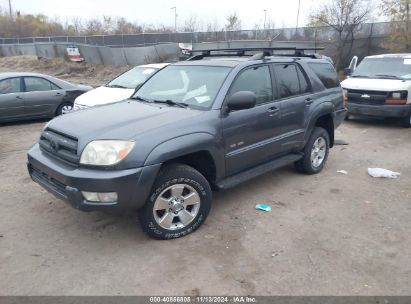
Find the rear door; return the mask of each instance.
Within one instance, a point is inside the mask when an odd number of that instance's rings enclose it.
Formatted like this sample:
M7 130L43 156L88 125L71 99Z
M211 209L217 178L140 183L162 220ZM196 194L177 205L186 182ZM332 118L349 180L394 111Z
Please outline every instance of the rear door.
M10 120L22 117L25 115L24 107L24 103L22 89L22 82L20 77L14 77L16 78L11 78L0 80L0 121Z
M24 81L25 91L24 95L25 105L25 109L28 116L45 116L49 117L54 116L55 112L57 108L63 101L65 95L65 91L53 83L46 79L39 77L29 76L31 77L24 77Z
M297 148L300 148L303 143L305 126L305 119L306 113L313 101L311 98L311 86L307 77L297 63L282 63L280 64L274 64L273 66L275 73L275 79L278 89L278 95L281 109L280 118L283 136L281 144L283 153Z
M228 97L239 91L253 91L257 96L257 103L254 108L230 112L222 121L225 145L226 174L231 175L265 161L271 158L281 151L281 147L278 143L277 139L281 132L281 128L279 116L280 111L279 104L275 99L271 75L271 70L268 64L263 64L250 67L242 70L234 81L228 94Z

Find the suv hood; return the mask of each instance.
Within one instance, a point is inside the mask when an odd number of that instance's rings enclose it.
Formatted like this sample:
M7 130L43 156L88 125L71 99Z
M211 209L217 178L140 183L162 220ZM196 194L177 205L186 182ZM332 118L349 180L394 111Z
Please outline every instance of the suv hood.
M205 112L202 111L157 104L148 104L132 100L125 101L103 106L99 106L83 110L70 113L53 119L47 126L49 128L64 134L69 135L78 139L79 147L83 146L89 142L96 139L122 139L126 140L133 139L137 136L147 131L166 126L169 128L178 128L179 122L200 115Z
M345 89L355 89L375 91L391 91L408 90L410 86L411 82L410 81L393 79L368 78L367 78L348 78L341 82L341 86Z
M85 105L84 106L90 107L103 104L111 103L121 101L129 98L134 93L134 89L112 88L103 86L89 91L83 94L76 98L75 104Z

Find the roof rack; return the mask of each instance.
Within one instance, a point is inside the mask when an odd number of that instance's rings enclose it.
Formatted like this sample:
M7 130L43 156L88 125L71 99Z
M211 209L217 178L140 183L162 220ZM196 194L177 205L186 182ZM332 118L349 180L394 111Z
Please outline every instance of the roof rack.
M246 56L251 56L250 60L264 59L265 57L272 56L302 57L321 58L317 53L306 54L305 51L314 51L323 50L323 47L309 47L305 48L295 47L254 47L252 48L228 48L216 49L196 50L192 50L191 53L200 53L193 56L187 59L188 61L195 60L200 60L206 57L226 57L233 56L237 57ZM293 51L293 53L275 53L275 51ZM262 53L250 54L246 54L246 52L260 52ZM218 52L213 54L212 52Z

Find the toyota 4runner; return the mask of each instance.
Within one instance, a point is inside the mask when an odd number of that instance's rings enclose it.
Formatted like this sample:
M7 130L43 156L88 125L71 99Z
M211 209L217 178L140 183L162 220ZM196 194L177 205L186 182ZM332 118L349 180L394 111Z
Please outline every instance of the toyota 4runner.
M314 175L322 170L334 141L334 129L340 125L346 114L342 92L335 70L329 61L315 54L306 54L307 50L280 50L271 49L210 50L197 53L187 61L171 64L153 76L128 100L72 113L54 119L45 126L39 141L28 151L28 170L33 180L58 197L83 211L102 210L138 210L141 225L148 235L157 239L169 239L186 235L199 227L207 217L212 203L212 190L227 189L274 169L293 163L298 171Z

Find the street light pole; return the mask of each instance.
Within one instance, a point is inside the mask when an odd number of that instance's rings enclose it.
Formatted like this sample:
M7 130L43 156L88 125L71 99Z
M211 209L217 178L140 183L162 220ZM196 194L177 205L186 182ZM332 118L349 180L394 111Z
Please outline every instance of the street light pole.
M177 9L176 6L170 8L173 10L174 10L174 29L176 33L177 31L177 15L178 17L177 13Z
M267 28L266 27L266 13L267 13L266 9L262 10L264 11L264 22L263 29Z
M299 20L300 8L301 0L298 0L298 6L297 15L296 30L298 28Z
M11 18L12 16L12 11L11 0L7 1L9 2L9 12Z

